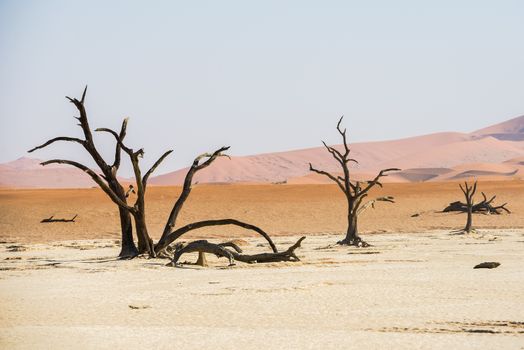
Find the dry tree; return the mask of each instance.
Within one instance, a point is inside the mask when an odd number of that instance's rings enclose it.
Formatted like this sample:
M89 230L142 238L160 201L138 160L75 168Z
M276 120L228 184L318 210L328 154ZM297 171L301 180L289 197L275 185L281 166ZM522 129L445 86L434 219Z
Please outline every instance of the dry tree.
M74 137L62 136L56 137L28 151L30 153L48 146L59 141L64 141L76 143L82 146L92 158L102 173L101 176L104 183L118 199L121 203L126 203L128 193L119 182L117 177L117 173L121 163L121 149L120 144L116 144L115 151L114 161L110 164L102 157L95 144L89 123L85 105L85 100L87 89L86 85L80 100L65 96L69 101L74 104L79 113L77 119L82 130L84 138L82 139ZM119 256L122 258L129 258L137 255L138 251L133 240L132 220L128 211L119 205L119 211L121 231L121 250ZM67 164L80 169L85 172L95 172L84 165L74 161L62 159L53 159L40 163L44 166L50 164ZM126 135L127 120L123 120L119 134L119 138L123 140Z
M472 205L472 213L493 214L499 215L505 212L509 214L512 212L506 207L507 203L500 205L495 206L493 203L497 195L492 196L489 200L484 192L480 192L483 197L483 200L476 204ZM468 204L460 201L456 201L450 203L447 207L442 210L442 212L451 212L455 211L460 212L468 212Z
M367 242L363 241L358 234L358 217L362 212L370 207L374 208L376 202L381 201L394 203L394 198L390 196L379 197L368 201L364 203L364 201L368 196L371 189L377 185L382 188L381 178L387 176L389 172L401 170L396 168L390 168L381 170L372 181L352 181L349 167L350 163L359 163L350 157L350 149L347 142L346 133L346 129L342 130L340 126L343 119L341 116L337 124L337 132L341 135L343 143L343 150L327 145L323 140L322 143L327 150L339 164L343 172L343 176L336 175L322 170L317 169L310 163L310 171L314 172L327 177L331 180L336 183L345 196L347 201L347 220L348 224L345 238L337 243L343 245L352 245L360 247L366 247L370 245Z
M459 184L461 190L465 197L466 202L464 203L459 201L450 203L442 212L458 211L467 213L467 218L465 227L462 230L454 231L454 233L459 233L466 234L475 232L475 230L472 226L473 213L494 214L501 214L504 210L507 214L512 213L505 207L507 203L497 206L493 206L492 203L497 196L494 196L488 200L486 195L482 191L483 200L480 202L475 204L473 199L477 189L477 180L471 187L466 181L463 186Z
M135 151L124 143L128 120L124 119L120 133L108 128L99 128L94 131L110 133L116 140L115 162L110 167L102 158L94 145L92 134L88 122L84 105L86 89L80 100L68 98L76 106L80 113L79 121L85 136L85 140L69 137L58 137L48 141L42 145L34 148L30 152L48 145L57 141L70 141L80 143L93 158L102 171L100 175L95 171L80 163L71 160L55 159L43 162L42 166L54 163L71 165L85 172L108 196L120 209L121 219L128 218L131 227L130 215L134 219L138 248L134 244L131 228L123 234L123 244L122 251L124 251L124 240L131 245L132 250L126 249L125 254L121 252L121 256L132 257L142 254L152 257L160 256L174 258L168 251L175 252L169 246L184 234L204 227L229 225L236 226L253 231L265 238L271 248L271 252L259 254L253 256L243 255L237 251L231 255L226 252L224 256L246 262L297 261L298 259L294 253L304 238L299 239L297 243L284 252L279 252L269 235L257 226L230 218L207 220L195 222L176 228L176 221L192 189L193 178L196 173L212 164L219 157L230 157L225 153L230 147L222 147L211 153L204 153L195 158L185 177L181 193L174 205L169 215L159 241L155 244L148 231L146 221L146 205L145 196L149 177L173 150L167 150L143 176L139 162L145 153L142 148ZM121 159L121 150L128 155L132 165L136 184L136 192L133 186L126 192L118 182L116 175ZM202 253L210 250L213 244L205 241L209 244L188 244L184 252L199 247ZM131 190L137 195L134 204L128 204L128 195ZM227 245L222 245L222 249L226 249Z

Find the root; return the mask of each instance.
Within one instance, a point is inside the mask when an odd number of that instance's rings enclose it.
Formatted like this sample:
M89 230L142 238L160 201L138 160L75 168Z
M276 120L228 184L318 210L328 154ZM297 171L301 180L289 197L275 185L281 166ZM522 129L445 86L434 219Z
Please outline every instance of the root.
M371 245L359 237L356 238L352 240L345 239L337 242L338 245L342 245L353 246L357 247L362 248L370 247Z

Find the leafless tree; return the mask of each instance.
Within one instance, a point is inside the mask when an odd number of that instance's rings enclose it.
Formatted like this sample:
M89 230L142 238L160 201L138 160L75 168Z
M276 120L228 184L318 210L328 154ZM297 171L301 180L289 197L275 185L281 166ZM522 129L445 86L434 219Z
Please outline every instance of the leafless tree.
M476 231L472 227L472 218L474 203L473 198L476 192L477 188L477 181L475 181L472 187L466 182L464 182L464 188L461 183L459 186L464 195L466 199L466 205L467 219L466 224L463 230L456 231L459 233L471 233Z
M245 255L232 255L235 259L248 262L291 261L299 261L294 252L300 245L301 240L284 252L279 252L269 235L257 226L230 218L199 221L176 228L176 221L192 189L193 178L196 173L212 164L219 157L229 157L226 152L230 147L222 147L211 153L204 153L195 158L185 177L182 192L172 208L159 241L155 245L148 231L146 220L146 205L145 196L149 177L173 150L167 150L143 176L139 162L144 154L143 148L135 151L124 143L128 123L127 119L123 120L121 131L117 132L108 128L99 128L94 131L110 133L116 141L115 162L111 166L107 165L95 147L84 106L86 90L85 89L81 100L67 98L76 106L80 113L79 121L85 136L85 140L69 137L60 137L50 140L42 145L34 148L30 152L48 145L57 141L71 141L83 145L101 169L102 175L80 163L71 160L57 159L49 160L41 164L45 165L54 163L71 165L85 172L108 196L119 208L122 220L129 218L129 222L122 222L123 234L123 244L121 256L132 257L143 254L153 257L159 256L173 258L167 251L170 245L187 232L205 227L231 225L253 231L265 238L273 252L258 254L253 256ZM128 155L132 165L136 184L136 192L133 186L126 192L118 182L116 175L121 159L121 150ZM213 244L208 242L208 245L196 244L189 244L183 252L190 250L198 251L202 254L210 250ZM131 228L131 216L134 220L138 244L138 250L134 243ZM128 197L130 190L137 194L134 204L128 204ZM129 243L124 250L124 242ZM204 247L199 250L194 247Z
M123 187L119 182L117 178L117 173L121 163L121 148L119 143L115 148L115 156L112 164L108 164L101 155L96 147L88 120L85 104L85 100L87 89L86 85L80 100L74 98L66 97L70 102L74 104L79 113L77 119L84 135L83 139L74 137L62 136L56 137L28 151L30 153L48 146L56 142L61 141L73 142L81 145L88 153L102 172L101 180L121 202L126 204L127 194ZM119 209L121 232L121 250L119 256L122 258L130 258L137 255L138 251L133 240L132 222L129 211L120 206ZM74 161L62 159L53 159L41 163L42 165L55 164L67 164L76 167L86 172L96 173L84 165ZM119 138L123 140L126 135L127 119L125 119L122 124L119 134Z
M317 169L310 163L310 171L314 172L327 177L331 180L336 183L345 196L347 201L347 220L348 224L345 238L337 243L344 245L352 245L360 247L365 247L370 245L362 240L358 234L358 217L362 212L370 207L374 208L376 202L381 201L394 203L394 198L390 196L385 196L365 201L369 194L369 191L376 185L382 188L381 178L387 176L389 172L401 170L396 168L390 168L381 170L373 180L363 182L361 181L352 181L349 163L359 163L350 157L350 149L347 142L346 129L342 130L340 125L344 117L341 117L337 124L337 132L341 135L344 149L340 150L332 146L328 146L323 140L322 143L327 150L339 164L344 175L341 176Z
M492 204L496 197L496 195L488 199L484 192L481 192L483 199L482 201L472 206L472 213L493 214L501 215L504 211L509 214L512 212L506 208L507 203L500 205L496 206ZM463 212L468 212L468 204L460 201L456 201L451 203L447 207L443 209L443 212L450 212L454 211Z

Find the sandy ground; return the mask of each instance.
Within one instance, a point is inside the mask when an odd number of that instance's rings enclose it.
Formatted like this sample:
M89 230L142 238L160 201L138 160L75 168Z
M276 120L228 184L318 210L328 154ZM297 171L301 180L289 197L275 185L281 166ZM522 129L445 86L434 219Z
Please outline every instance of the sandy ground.
M483 238L453 236L443 231L420 234L378 234L368 237L374 247L364 249L330 246L339 236L328 235L307 237L298 253L302 262L227 266L226 260L209 257L210 268L187 265L182 268L165 267L165 259L114 261L118 248L113 240L66 241L43 244L22 244L4 243L0 245L0 347L7 349L122 349L126 348L193 349L239 348L244 349L312 348L398 349L524 349L524 277L523 266L524 230L482 230ZM268 250L259 238L250 238L244 249L250 252ZM485 261L498 261L502 266L492 270L472 269L475 264ZM296 237L278 237L277 244L282 248L296 241ZM186 255L182 260L195 261L196 255Z
M272 235L310 235L343 232L346 226L346 202L340 190L335 185L196 185L181 214L178 225L204 219L235 218L257 225ZM98 189L82 189L78 190L0 190L0 239L31 243L78 239L120 238L117 207ZM413 183L395 184L384 184L384 188L370 193L370 197L389 194L396 198L396 204L379 203L374 210L364 212L359 221L360 231L365 233L388 232L420 232L429 230L461 228L465 223L465 214L439 213L448 203L464 198L457 183ZM483 228L524 228L524 181L505 181L501 182L479 182L479 191L483 191L488 195L497 195L496 203L509 202L508 206L512 211L512 215L475 215L474 225ZM180 191L180 187L149 187L147 201L147 216L149 231L154 238L158 238L174 202ZM250 234L244 230L224 227L199 230L192 237L227 237L240 238ZM75 223L40 224L40 220L54 215L58 218L72 218L76 213L78 217ZM410 217L416 213L421 214L416 217ZM481 196L479 192L476 198L480 200Z
M196 186L183 212L179 225L201 219L231 217L257 224L271 234L281 249L292 244L302 235L308 236L298 253L302 262L227 266L226 260L208 257L211 267L205 269L190 265L180 268L165 267L166 260L137 259L130 261L117 261L119 232L116 207L97 189L73 190L0 190L0 348L46 349L95 348L154 348L201 349L229 347L246 349L291 348L340 348L507 349L524 349L524 228L523 181L503 182L481 182L478 189L510 203L511 215L475 215L474 224L482 228L480 237L452 236L449 231L464 226L465 214L438 213L447 203L462 197L457 183L387 184L373 195L394 195L398 203L381 205L361 215L360 226L365 238L374 247L363 249L332 246L344 230L345 200L333 185L230 185ZM151 234L156 238L180 188L174 187L150 187L148 194L148 220ZM259 239L244 231L223 227L199 231L185 238L204 237L220 241L235 238L247 239L246 253L267 251L268 247ZM79 213L76 223L41 224L39 220L53 215L67 218ZM498 261L503 265L493 270L474 270L472 266L485 261ZM180 260L196 261L196 256L188 255Z

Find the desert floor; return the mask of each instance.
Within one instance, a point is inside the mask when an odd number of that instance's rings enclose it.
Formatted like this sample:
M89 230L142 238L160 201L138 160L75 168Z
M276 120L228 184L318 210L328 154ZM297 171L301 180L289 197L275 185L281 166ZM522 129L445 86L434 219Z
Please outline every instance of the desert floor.
M225 348L254 349L352 348L359 349L520 349L524 346L524 279L523 264L524 230L483 230L480 238L450 236L448 231L419 234L378 234L372 236L373 247L363 249L331 246L338 236L313 236L306 239L298 252L301 262L258 265L238 264L230 268L224 259L208 257L211 267L203 268L190 265L181 268L165 267L166 259L115 261L118 248L113 240L67 241L43 244L1 244L0 249L0 347L7 349L113 349L136 348L218 349ZM267 248L259 238L251 238L243 248L247 251L260 251ZM483 261L498 261L502 265L492 270L472 268ZM295 241L298 237L278 237L278 246L283 247ZM197 255L187 255L181 260L195 261Z
M181 213L178 226L195 221L208 219L233 218L257 225L272 235L312 235L344 232L346 223L346 201L336 185L196 185ZM21 242L40 243L58 240L110 238L119 239L118 209L98 188L69 190L0 190L0 239ZM432 230L462 228L466 222L464 214L438 212L451 202L464 199L457 183L424 183L384 184L384 188L370 192L370 197L390 195L395 197L396 204L378 203L375 209L364 212L359 219L359 228L362 233L398 232L421 232ZM512 215L475 215L474 225L481 228L524 228L524 181L503 181L499 182L480 182L476 199L481 200L481 190L489 197L496 194L495 204L507 202ZM180 187L149 187L147 195L147 216L149 232L154 238L158 238L163 229L167 217L180 191ZM196 231L192 237L223 237L242 238L251 234L241 229L220 227ZM75 214L79 214L75 223L40 224L40 220L53 215L57 218L72 218Z
M457 184L386 184L379 194L394 194L398 203L380 205L362 215L361 227L372 248L353 248L334 246L344 228L344 201L334 187L325 185L197 186L184 212L181 223L208 218L233 217L251 222L274 234L277 246L282 249L292 244L302 235L308 236L298 252L301 262L228 266L226 260L208 256L211 267L202 268L190 264L180 268L166 267L166 260L142 258L118 262L118 231L116 209L98 190L4 190L0 192L0 302L0 349L151 348L203 349L232 348L255 349L285 348L470 349L524 349L524 207L522 182L479 183L479 189L508 202L511 215L476 215L473 223L482 228L477 236L450 235L450 229L462 226L466 217L461 214L443 214L436 211L461 196ZM178 189L151 187L149 193L149 218L151 233L160 231ZM245 252L268 251L263 241L242 231L217 228L194 233L194 237L210 237L215 241L243 237ZM40 219L51 216L66 217L80 215L75 223L39 224ZM477 263L496 260L502 265L495 269L472 269ZM183 261L196 261L194 254L181 257Z

